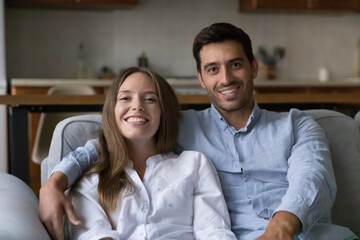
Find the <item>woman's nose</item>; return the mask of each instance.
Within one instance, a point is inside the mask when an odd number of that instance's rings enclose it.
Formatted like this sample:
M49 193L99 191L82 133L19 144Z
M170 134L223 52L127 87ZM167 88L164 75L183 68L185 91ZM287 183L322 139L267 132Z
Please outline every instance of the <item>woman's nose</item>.
M141 100L142 99L134 98L132 106L132 109L137 110L144 110L143 103Z

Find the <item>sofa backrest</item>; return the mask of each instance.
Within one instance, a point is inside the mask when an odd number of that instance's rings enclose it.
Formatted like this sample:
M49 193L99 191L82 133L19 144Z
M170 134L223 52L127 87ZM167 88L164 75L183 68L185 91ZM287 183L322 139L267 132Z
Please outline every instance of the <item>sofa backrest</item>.
M357 113L354 117L354 119L356 123L359 127L360 129L360 111L358 112Z
M324 130L326 135L329 140L333 166L338 188L336 199L332 211L332 217L333 223L344 226L349 227L355 234L360 235L360 140L359 125L350 117L335 111L319 109L321 110L306 110L305 112L314 118L317 122ZM41 168L41 178L42 184L50 175L52 170L57 163L61 161L62 157L79 147L84 146L87 140L97 137L98 132L101 127L101 115L83 115L68 118L59 123L56 127L53 135L48 158L43 161Z
M60 162L62 158L72 151L79 147L84 146L88 139L92 139L97 137L100 129L101 129L101 115L97 115L81 115L68 118L58 123L54 131L51 142L48 157L42 161L41 168L41 183L43 184L49 177L52 171L56 164Z

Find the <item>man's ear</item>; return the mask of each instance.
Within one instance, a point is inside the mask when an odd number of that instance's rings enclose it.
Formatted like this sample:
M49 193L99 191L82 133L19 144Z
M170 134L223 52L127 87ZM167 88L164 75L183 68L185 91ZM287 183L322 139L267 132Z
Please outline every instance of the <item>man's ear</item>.
M202 88L205 88L205 83L204 85L203 79L201 73L197 71L197 77L200 84Z
M251 69L252 79L255 79L257 77L258 71L258 67L259 69L257 58L256 60L255 56L251 64Z

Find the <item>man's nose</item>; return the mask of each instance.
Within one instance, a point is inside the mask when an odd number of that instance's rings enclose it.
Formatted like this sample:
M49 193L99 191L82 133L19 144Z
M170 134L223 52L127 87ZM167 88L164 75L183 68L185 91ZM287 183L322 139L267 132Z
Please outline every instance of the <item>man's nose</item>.
M233 81L233 78L231 70L225 67L224 66L222 73L221 80L220 80L223 85L227 85Z

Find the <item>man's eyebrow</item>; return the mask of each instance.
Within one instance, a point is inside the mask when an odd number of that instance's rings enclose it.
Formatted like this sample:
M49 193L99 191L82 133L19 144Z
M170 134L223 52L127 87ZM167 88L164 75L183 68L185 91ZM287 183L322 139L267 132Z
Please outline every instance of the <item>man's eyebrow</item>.
M232 59L227 62L231 63L239 61L243 62L246 60L242 57L238 57L233 59Z
M245 62L245 59L242 57L238 57L228 60L228 63L231 63L239 61L241 62ZM203 70L205 70L213 66L215 66L219 64L216 62L211 62L206 64L205 64L203 68L205 69Z
M215 62L212 62L205 64L203 68L205 69L203 70L205 70L210 67L217 65L217 63Z

